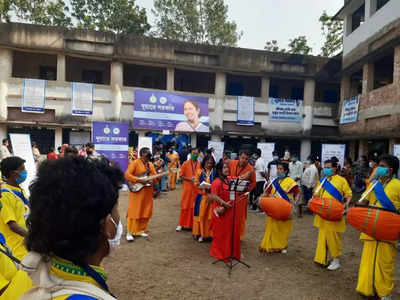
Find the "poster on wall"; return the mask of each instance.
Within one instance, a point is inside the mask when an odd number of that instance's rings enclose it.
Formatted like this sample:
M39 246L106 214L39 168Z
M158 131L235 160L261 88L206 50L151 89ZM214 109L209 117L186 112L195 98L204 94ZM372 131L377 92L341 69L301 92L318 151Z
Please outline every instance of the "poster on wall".
M37 113L45 113L45 103L46 95L45 97L46 84L46 80L34 79L24 79L23 86L22 97L22 101L21 108L22 112Z
M275 149L275 143L258 143L256 147L262 151L262 153L261 155L265 162L267 164L273 160L273 156L272 153Z
M274 121L298 122L301 122L303 119L303 101L301 100L288 99L276 98L269 98L269 120Z
M138 144L138 154L140 157L140 150L145 147L149 148L151 153L152 153L152 149L153 145L152 141L153 141L152 137L140 137L139 135Z
M359 107L360 97L359 95L352 98L344 100L343 102L340 120L340 124L346 124L350 123L357 122L358 118L358 113Z
M322 144L321 163L323 166L324 161L331 159L334 156L338 158L340 166L342 167L344 166L344 162L346 146L345 144Z
M27 171L27 179L21 184L27 195L29 198L29 187L31 183L36 177L36 169L37 171L36 165L32 151L31 139L29 134L10 134L10 140L13 151L13 155L20 157L25 160L25 168Z
M255 102L255 101L254 97L237 96L237 124L239 125L243 125L250 126L254 125Z
M121 170L125 172L128 166L129 160L128 162L129 148L128 150L129 142L129 123L100 122L93 122L92 127L92 139L95 146L96 152L106 157L110 160L118 164Z
M208 149L214 148L214 158L216 161L217 164L223 157L224 147L224 142L210 141L208 141Z
M94 86L93 84L83 83L78 83L72 82L72 99L71 103L72 111L72 115L83 116L92 115L93 113Z
M179 132L196 132L209 133L208 98L204 97L164 92L139 90L135 90L134 103L134 128L139 129L167 130Z
M91 141L91 133L89 132L75 131L71 131L69 137L69 144L73 146L78 146L85 145Z

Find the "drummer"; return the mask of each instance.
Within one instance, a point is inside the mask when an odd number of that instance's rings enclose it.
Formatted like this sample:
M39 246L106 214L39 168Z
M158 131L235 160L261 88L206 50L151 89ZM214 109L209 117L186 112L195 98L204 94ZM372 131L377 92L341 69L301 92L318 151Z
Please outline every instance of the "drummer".
M274 219L270 217L267 217L264 237L260 245L259 250L260 252L273 253L281 253L286 254L287 252L288 242L289 236L293 228L293 220L291 219L284 221ZM266 188L265 195L269 197L284 198L284 201L289 201L293 204L297 201L300 194L300 190L295 180L288 176L289 170L288 164L284 162L277 162L277 178Z
M331 271L334 271L340 268L340 259L342 248L341 233L345 232L346 228L345 222L345 218L343 218L339 221L330 221L323 219L319 216L315 214L314 223L315 227L319 228L318 242L314 259L313 261L326 267L328 250L332 258L332 260L327 269ZM352 198L352 191L347 181L344 177L337 175L338 163L332 160L328 160L324 162L324 169L323 169L325 176L316 187L314 194L316 196L329 199L335 199L344 203L346 211Z
M378 241L367 235L362 233L359 239L364 243L359 271L358 282L356 290L361 294L367 296L378 296L382 299L391 299L391 295L394 285L395 260L397 244L397 241L390 242L388 241ZM384 155L379 158L379 164L376 171L377 181L370 184L366 191L367 194L363 203L371 206L375 206L397 212L400 208L400 181L393 176L398 173L399 165L399 161L395 156L389 155ZM370 191L375 182L376 186Z

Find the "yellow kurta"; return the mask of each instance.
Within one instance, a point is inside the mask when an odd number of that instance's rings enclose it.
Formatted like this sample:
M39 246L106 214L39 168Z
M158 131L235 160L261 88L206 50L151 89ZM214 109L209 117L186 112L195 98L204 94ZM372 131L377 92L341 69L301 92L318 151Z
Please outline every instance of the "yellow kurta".
M169 177L169 182L170 184L169 189L171 190L175 190L176 188L177 174L176 170L174 173L173 170L179 168L180 163L179 159L180 159L179 155L175 153L167 154L169 162L168 163Z
M207 201L207 192L199 190L199 192L196 197L195 208L193 219L193 225L192 234L195 236L200 236L204 238L212 238L212 232L210 229L210 225L212 214L212 204ZM201 184L200 179L202 174L205 173L204 181L211 184L211 179L213 170L205 170L199 169L196 174L195 185ZM196 205L199 205L198 211L196 216ZM197 203L198 199L201 195L200 203Z
M359 293L368 296L375 296L376 294L380 297L390 295L394 286L395 258L396 255L397 241L393 242L384 242L378 241L367 235L362 232L360 239L364 244L360 265L357 288L356 289ZM386 194L396 208L400 210L400 180L396 179L392 179L384 188ZM371 192L366 198L370 205L372 206L383 207L377 199L374 192Z
M272 253L273 252L279 252L287 248L288 244L289 236L293 228L293 221L292 219L285 221L277 220L267 216L266 220L265 233L261 243L259 247L259 251L262 252ZM291 178L286 176L280 183L281 187L287 194L293 206L294 200L294 195L290 191L298 184ZM281 197L272 185L271 191L268 195L279 198Z
M346 229L345 220L344 218L337 222L324 220L320 216L316 215L314 219L314 226L319 228L318 242L314 259L315 262L323 265L327 265L327 259L328 249L332 258L338 258L341 256L342 250L341 233L344 233ZM338 175L335 175L328 179L332 185L334 185L338 191L342 194L344 202L346 198L352 196L352 191L346 179ZM316 195L320 197L334 199L334 197L324 189L322 187ZM319 187L319 184L316 188L316 191Z

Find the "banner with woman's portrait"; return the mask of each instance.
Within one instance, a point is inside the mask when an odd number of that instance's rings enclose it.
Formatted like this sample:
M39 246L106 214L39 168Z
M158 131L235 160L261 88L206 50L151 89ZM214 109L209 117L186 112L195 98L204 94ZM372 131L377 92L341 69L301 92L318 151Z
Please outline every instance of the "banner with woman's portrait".
M164 92L144 90L135 90L134 101L134 129L141 129L166 130L181 132L196 132L209 133L208 98L204 97Z

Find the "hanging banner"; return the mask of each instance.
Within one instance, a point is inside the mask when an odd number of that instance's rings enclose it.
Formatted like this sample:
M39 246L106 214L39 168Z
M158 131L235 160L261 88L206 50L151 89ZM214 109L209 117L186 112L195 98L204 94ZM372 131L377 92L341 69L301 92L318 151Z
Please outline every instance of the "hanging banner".
M153 146L152 139L153 141L152 137L140 137L139 135L138 144L138 155L140 158L140 150L145 147L149 148L151 153L152 153L152 148Z
M166 130L181 132L200 132L209 133L208 98L204 97L155 91L135 90L134 103L134 128L141 129Z
M77 83L73 82L72 85L72 115L83 116L92 115L93 113L94 86L93 84L83 83Z
M106 157L110 160L118 164L122 171L126 171L128 167L129 141L129 123L100 122L93 122L92 127L92 138L95 148L96 152Z
M321 163L323 166L324 162L324 161L329 160L333 157L335 156L339 161L340 166L342 167L344 166L344 162L346 146L345 144L322 144Z
M276 121L297 122L301 122L303 119L303 101L301 100L288 99L274 98L269 98L269 120Z
M255 102L255 101L254 97L237 96L237 124L240 125L245 125L249 126L254 125Z
M345 124L350 123L357 122L358 118L358 114L360 97L359 95L352 98L343 101L342 109L341 114L340 120L340 124Z
M217 163L223 158L224 146L224 142L210 141L208 141L208 149L214 148L214 153L213 153L216 164Z
M45 97L46 82L45 80L35 79L24 79L22 95L22 101L21 108L22 112L37 113L45 113L45 101L46 95Z
M256 147L262 151L261 157L265 160L263 161L267 164L273 160L273 156L272 153L275 149L275 143L258 143Z
M31 183L36 177L36 172L37 170L36 165L32 151L31 139L29 134L10 134L10 140L13 151L13 155L21 158L25 160L25 168L27 171L27 178L21 185L25 191L29 198L30 193L29 191L29 187Z

